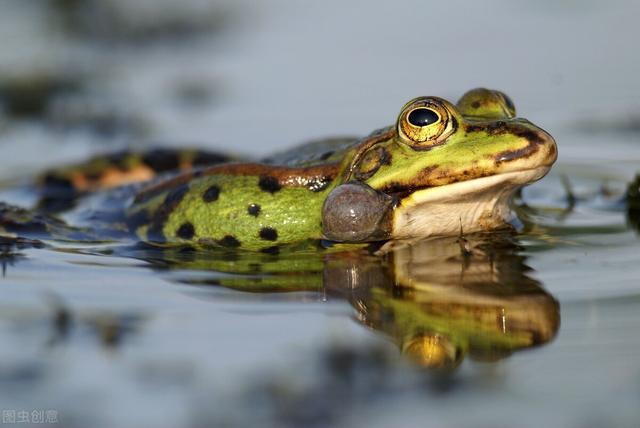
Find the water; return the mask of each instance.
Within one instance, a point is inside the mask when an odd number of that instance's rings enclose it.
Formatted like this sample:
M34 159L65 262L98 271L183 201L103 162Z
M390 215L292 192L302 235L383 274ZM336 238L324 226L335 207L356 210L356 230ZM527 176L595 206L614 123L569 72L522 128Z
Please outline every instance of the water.
M108 25L90 22L92 2L56 2L76 7L60 17L41 2L0 2L2 78L41 75L58 82L55 97L35 97L35 110L6 105L0 122L1 180L9 182L34 175L44 168L122 147L191 144L243 154L263 155L316 136L359 135L391 122L404 102L417 95L432 94L454 99L471 86L498 87L513 97L520 114L548 130L558 141L560 157L550 176L525 190L527 228L517 237L468 237L469 257L454 239L399 250L383 259L365 254L330 258L314 253L283 261L255 260L218 254L155 254L145 249L103 245L56 244L54 248L23 248L3 256L2 298L0 302L0 408L7 411L55 410L61 426L187 426L226 425L461 426L638 426L640 393L639 284L640 241L619 199L640 165L638 57L635 52L637 4L633 2L445 2L324 2L312 5L283 0L266 3L188 1L177 12L168 1L110 2L126 14L98 13ZM451 360L452 371L428 371L413 365L406 349L430 349L431 364ZM568 180L577 203L571 211L562 177Z

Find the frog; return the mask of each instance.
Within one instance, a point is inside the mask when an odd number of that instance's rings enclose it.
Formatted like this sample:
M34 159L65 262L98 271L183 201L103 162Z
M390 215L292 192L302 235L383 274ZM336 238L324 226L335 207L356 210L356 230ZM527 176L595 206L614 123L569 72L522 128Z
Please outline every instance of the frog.
M100 239L112 232L157 245L176 245L193 247L217 247L277 254L281 249L313 242L322 246L353 245L453 235L508 227L515 220L510 205L511 196L520 188L542 178L557 159L556 142L550 134L527 120L516 116L515 106L507 95L497 90L477 88L465 93L455 104L437 96L422 96L412 99L401 108L394 124L377 130L363 138L345 137L311 142L285 152L255 161L208 153L181 157L182 161L164 162L174 168L150 168L144 154L137 153L112 157L117 165L114 170L106 160L50 171L39 181L42 195L47 195L49 211L34 213L5 206L0 209L0 225L10 234L12 229L27 230L26 223L35 216L42 227L53 223L59 236L68 224L75 241L82 236ZM64 204L54 204L61 189ZM179 150L164 155L179 155Z

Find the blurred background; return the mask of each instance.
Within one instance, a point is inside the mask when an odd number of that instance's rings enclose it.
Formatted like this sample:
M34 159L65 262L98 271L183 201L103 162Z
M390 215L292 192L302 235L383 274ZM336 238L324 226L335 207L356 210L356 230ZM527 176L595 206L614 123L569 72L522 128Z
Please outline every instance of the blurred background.
M629 0L602 2L587 0L495 0L482 2L405 0L391 2L326 0L322 2L223 0L0 0L0 181L30 177L45 168L128 147L195 146L258 157L317 137L365 134L394 122L403 103L418 95L437 95L454 101L469 88L483 86L504 91L514 100L519 114L549 131L558 141L560 157L553 174L529 191L531 198L565 197L559 176L571 176L576 194L593 194L605 182L619 193L640 168L640 58L638 53L640 2ZM323 297L300 295L291 304L267 297L249 299L221 291L209 294L175 285L177 274L152 275L135 260L32 250L4 264L0 369L0 410L56 408L63 426L207 426L216 421L231 426L339 425L528 426L638 426L640 391L638 285L638 239L621 213L599 207L597 211L579 210L562 231L551 234L549 247L522 239L534 276L561 304L563 328L551 346L517 355L502 364L465 363L455 379L423 378L375 356L389 344L352 321L352 309L344 302L323 303ZM71 306L91 313L79 337L53 352L42 350L44 319L64 323L64 311L52 316L44 295L53 289ZM118 353L96 348L88 337L115 319L136 339ZM345 385L334 379L344 361L364 377ZM318 350L336 342L356 346L356 351L330 351L325 361ZM300 376L295 387L278 382L293 371ZM597 227L572 235L575 227ZM323 400L338 391L340 400ZM96 310L110 316L94 318Z
M83 158L89 152L111 150L113 145L192 144L260 155L312 138L333 135L361 135L393 122L402 104L417 95L437 95L454 100L469 88L483 86L503 90L514 99L519 113L555 134L576 127L587 135L604 128L638 127L640 62L635 51L638 34L635 23L640 6L634 1L492 1L484 3L404 1L397 3L354 1L305 4L281 0L267 1L74 0L20 1L2 0L0 62L3 148L12 161L3 165L2 176L34 167L33 149L50 162Z

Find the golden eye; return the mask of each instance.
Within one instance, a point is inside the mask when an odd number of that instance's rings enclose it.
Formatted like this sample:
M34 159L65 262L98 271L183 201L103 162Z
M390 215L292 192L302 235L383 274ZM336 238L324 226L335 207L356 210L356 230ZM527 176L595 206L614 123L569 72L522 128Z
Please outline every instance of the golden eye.
M409 123L417 127L421 127L430 125L434 124L440 120L440 117L437 112L429 108L421 107L413 110L408 114L407 119Z
M397 127L398 133L402 141L416 150L426 150L436 145L442 144L448 135L452 132L456 125L452 106L444 100L434 97L421 97L413 100L405 105L400 114Z

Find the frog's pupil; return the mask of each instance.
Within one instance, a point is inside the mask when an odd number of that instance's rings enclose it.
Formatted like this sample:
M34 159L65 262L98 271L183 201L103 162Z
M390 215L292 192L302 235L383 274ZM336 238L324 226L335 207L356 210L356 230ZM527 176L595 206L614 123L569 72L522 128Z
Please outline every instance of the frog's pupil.
M412 125L420 127L430 125L437 122L439 118L438 114L434 111L428 108L419 108L414 110L409 114L407 119Z

